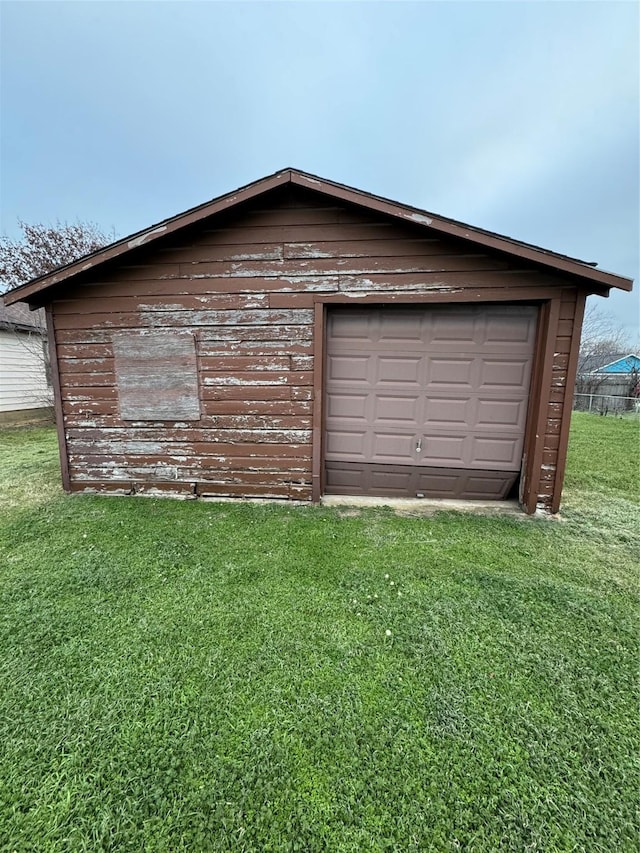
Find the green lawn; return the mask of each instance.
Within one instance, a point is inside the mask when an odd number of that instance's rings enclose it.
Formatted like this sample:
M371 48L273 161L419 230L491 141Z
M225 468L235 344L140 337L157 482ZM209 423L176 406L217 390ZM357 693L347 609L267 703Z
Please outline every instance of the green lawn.
M306 851L638 851L639 738L637 713L639 516L637 422L576 414L562 521L441 513L422 519L388 512L126 498L67 497L59 493L55 436L51 429L0 432L0 851Z

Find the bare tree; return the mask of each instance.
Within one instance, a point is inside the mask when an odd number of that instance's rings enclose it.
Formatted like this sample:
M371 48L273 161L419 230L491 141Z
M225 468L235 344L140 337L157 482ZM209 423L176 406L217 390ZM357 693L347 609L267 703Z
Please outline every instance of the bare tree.
M4 235L0 237L0 294L80 258L103 247L114 239L114 234L105 234L96 224L89 222L78 222L74 223L58 222L54 225L32 224L18 220L22 236L12 239ZM48 406L51 401L49 392L51 371L47 346L43 345L46 338L44 312L39 310L28 316L29 312L4 311L0 317L2 329L12 332L14 341L23 349L27 349L25 361L32 365L31 374L25 378L30 387L42 389L41 406ZM25 324L33 327L33 331L25 333ZM17 309L21 306L10 306Z
M22 233L20 237L12 239L4 235L0 237L0 292L10 289L47 273L60 266L68 264L83 256L103 247L114 239L114 234L105 234L95 223L87 222L66 223L57 221L55 225L33 224L17 220Z
M580 360L593 356L602 356L626 354L630 353L632 349L632 344L629 337L610 314L604 312L596 305L588 305L584 316L580 348Z
M599 401L598 406L607 405L608 397L602 396L610 378L605 373L595 372L604 365L632 352L633 345L629 337L617 323L613 317L594 305L588 305L584 317L577 369L576 392L577 396L576 405L579 407L588 403L591 409L594 397ZM635 388L637 380L632 383Z

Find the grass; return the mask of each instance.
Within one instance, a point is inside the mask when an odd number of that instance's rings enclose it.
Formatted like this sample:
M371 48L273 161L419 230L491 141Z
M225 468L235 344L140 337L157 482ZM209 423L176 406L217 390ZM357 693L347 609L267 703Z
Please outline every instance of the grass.
M633 422L579 415L574 420L563 522L443 513L428 518L398 517L390 512L121 498L65 497L58 491L55 437L50 429L0 432L0 850L5 851L539 851L636 851L638 835L637 617L638 519L638 431Z

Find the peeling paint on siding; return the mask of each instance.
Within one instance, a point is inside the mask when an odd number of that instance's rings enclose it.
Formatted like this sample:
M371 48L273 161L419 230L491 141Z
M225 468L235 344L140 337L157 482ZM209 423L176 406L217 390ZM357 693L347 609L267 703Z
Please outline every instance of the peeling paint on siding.
M431 225L433 220L429 217L419 213L413 213L405 217L408 219L424 225Z
M132 240L127 243L128 248L134 248L138 247L142 245L151 237L156 234L161 233L165 231L167 227L165 224L154 229L145 232L136 238Z

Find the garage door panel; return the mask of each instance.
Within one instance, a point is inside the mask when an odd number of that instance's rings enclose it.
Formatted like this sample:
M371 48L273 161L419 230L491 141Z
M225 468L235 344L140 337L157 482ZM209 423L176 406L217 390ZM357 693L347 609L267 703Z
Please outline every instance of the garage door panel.
M505 499L516 479L514 474L499 472L477 472L461 471L457 469L428 469L418 477L416 494L437 497L455 497L471 500L475 499L494 500Z
M469 390L473 389L473 370L476 360L472 358L459 358L438 356L430 359L428 363L427 382L429 387L445 386L443 387L461 386Z
M475 402L471 397L449 398L432 397L426 403L425 410L424 425L442 428L450 427L456 429L464 428L470 422L475 420L473 413Z
M449 346L453 345L460 347L481 343L484 321L484 317L476 311L463 309L455 310L445 310L433 315L427 344L434 344L443 343Z
M415 461L415 451L416 439L413 431L409 434L402 435L397 431L392 432L374 431L371 460L381 462L393 462L398 461L400 462Z
M388 312L380 314L378 341L383 347L387 345L394 347L398 344L404 347L408 344L416 344L422 347L423 343L424 314L413 311L397 310L392 313Z
M531 365L530 359L515 358L503 359L482 359L480 363L480 375L478 385L478 390L515 388L524 396L526 387L528 391L528 381Z
M368 394L357 393L353 392L349 393L341 393L335 392L328 398L327 405L327 418L337 418L360 419L366 424L367 420L367 403L369 398Z
M514 344L523 344L533 347L536 329L535 316L532 316L530 309L524 309L520 315L515 311L511 311L507 314L498 314L488 315L486 319L486 327L484 343L488 345L494 344L500 347L510 346Z
M353 464L335 463L328 461L326 465L326 489L333 494L363 495L368 493L367 484L365 481L365 466L361 464Z
M367 384L370 382L371 366L374 361L374 356L350 354L332 355L328 360L328 380L332 382L355 382Z
M419 496L440 498L485 499L499 500L507 496L515 481L517 475L506 472L480 472L441 468L412 468L408 466L380 465L361 463L349 463L328 461L326 465L327 493L349 495L377 495L398 498Z
M419 465L437 465L459 467L469 467L468 437L464 434L456 435L440 435L429 434L422 437L422 448L419 458Z
M370 493L375 494L377 493L394 494L402 498L412 491L413 469L407 467L403 470L398 468L389 470L389 466L370 466L370 470L368 473L368 486Z
M480 436L476 435L472 437L471 459L474 467L485 467L489 469L500 468L508 468L514 470L519 468L519 459L521 451L519 436L503 437Z
M413 428L418 420L418 410L419 402L417 396L391 395L381 393L374 396L373 417L374 426L387 421L406 427Z
M371 312L362 312L355 310L351 310L348 312L335 312L331 319L330 336L339 342L342 339L349 341L359 341L369 345L372 337L372 327L375 320L375 315Z
M371 307L364 309L334 309L329 315L327 346L326 423L325 458L332 467L341 463L367 469L358 482L363 493L382 494L383 482L395 471L387 489L418 489L424 472L430 472L430 490L480 496L506 494L517 477L521 464L538 309L532 306L498 305L460 306Z
M523 399L494 399L482 397L477 400L475 419L472 425L476 428L494 428L507 427L516 429L519 433L523 433L526 421L527 401Z
M376 373L377 383L380 387L390 383L394 388L409 385L419 386L421 377L420 373L423 362L423 357L419 355L413 357L386 355L377 357Z
M327 431L326 444L326 457L340 459L355 461L355 460L366 461L370 455L370 434L365 430L356 430L350 431L335 429Z

